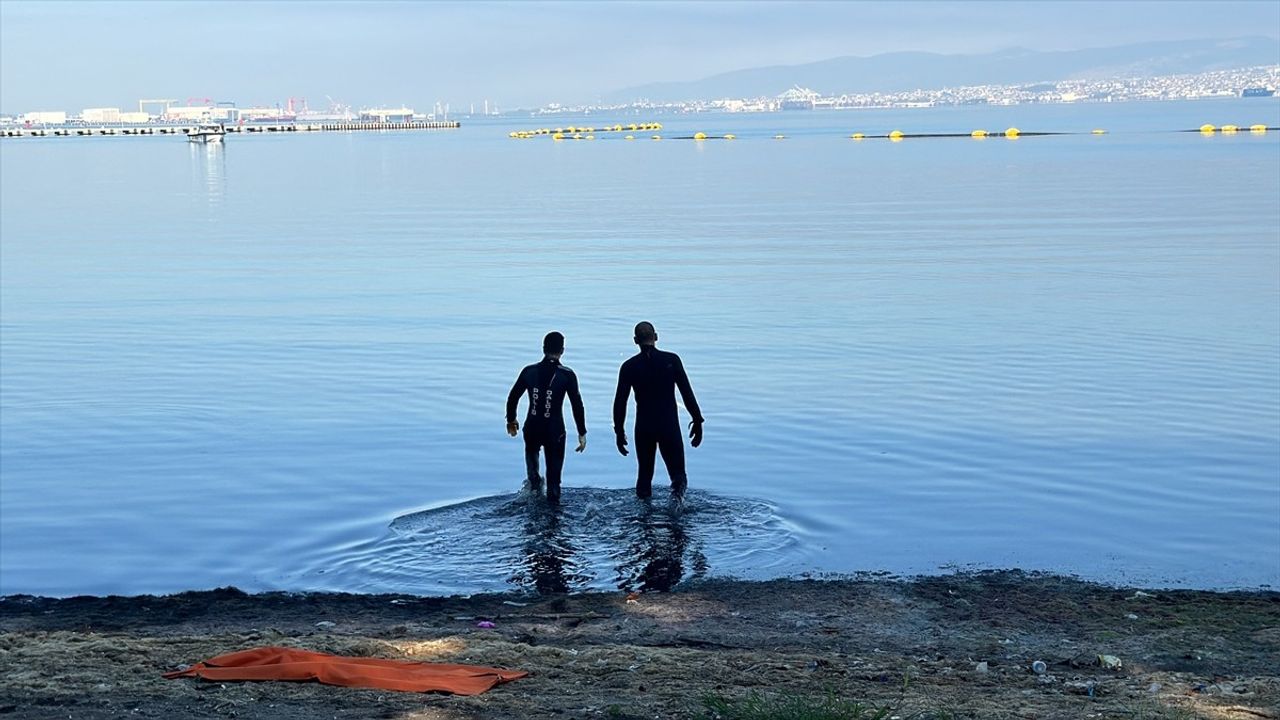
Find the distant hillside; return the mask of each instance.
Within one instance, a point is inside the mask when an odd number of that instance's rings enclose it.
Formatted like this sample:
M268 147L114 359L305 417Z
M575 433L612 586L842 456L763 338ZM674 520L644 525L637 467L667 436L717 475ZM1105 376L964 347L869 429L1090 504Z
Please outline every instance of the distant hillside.
M641 98L659 102L704 99L774 96L797 84L830 96L846 93L887 92L987 84L1007 85L1062 80L1165 75L1280 64L1280 40L1261 36L1230 39L1157 42L1072 51L1048 52L1014 49L979 55L946 55L923 52L902 52L863 57L842 57L803 65L763 67L725 73L694 81L654 83L624 89L605 95L606 102L629 102Z

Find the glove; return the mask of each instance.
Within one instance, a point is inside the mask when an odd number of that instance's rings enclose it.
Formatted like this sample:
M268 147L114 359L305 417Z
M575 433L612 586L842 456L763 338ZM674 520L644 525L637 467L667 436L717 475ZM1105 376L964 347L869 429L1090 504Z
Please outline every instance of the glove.
M694 421L690 423L691 431L690 430L691 445L695 448L699 447L702 441L703 435L703 427L701 422Z
M507 423L507 432L509 436L514 437L516 436L519 429L519 424L517 420L512 420Z
M582 453L586 447L586 435L581 433L578 437L578 444L574 452Z
M627 449L627 439L625 433L616 433L616 445L619 452L622 456L627 456L629 453Z

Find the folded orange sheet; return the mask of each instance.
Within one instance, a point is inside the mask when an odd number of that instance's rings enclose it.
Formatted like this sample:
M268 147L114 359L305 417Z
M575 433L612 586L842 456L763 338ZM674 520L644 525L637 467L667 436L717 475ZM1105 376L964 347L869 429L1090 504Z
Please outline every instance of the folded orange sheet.
M307 681L314 680L331 685L413 692L444 692L462 695L474 695L482 693L501 683L525 677L528 672L469 665L430 663L359 657L345 657L281 647L261 647L222 655L195 664L188 669L164 674L164 678L197 677L214 681L255 681L266 680Z

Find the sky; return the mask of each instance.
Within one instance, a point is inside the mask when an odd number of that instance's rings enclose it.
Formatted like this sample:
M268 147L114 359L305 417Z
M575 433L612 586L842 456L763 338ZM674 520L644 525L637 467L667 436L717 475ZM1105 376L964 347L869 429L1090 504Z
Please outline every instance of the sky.
M701 78L732 70L910 50L943 53L984 53L1016 47L1038 50L1072 50L1150 41L1280 35L1280 3L1275 0L1215 2L573 2L263 2L217 1L76 2L0 0L0 113L114 107L136 108L138 98L210 99L246 106L283 104L288 97L306 98L312 109L326 109L330 99L357 107L406 105L426 113L439 101L458 113L488 101L503 109L592 101L604 93L651 82Z

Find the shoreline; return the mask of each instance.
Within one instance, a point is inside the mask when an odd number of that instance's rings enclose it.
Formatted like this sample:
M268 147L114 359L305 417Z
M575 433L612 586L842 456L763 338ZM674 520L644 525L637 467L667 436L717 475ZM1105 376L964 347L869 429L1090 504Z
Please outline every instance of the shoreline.
M665 593L586 592L547 596L507 593L444 597L275 592L250 594L231 588L159 596L42 598L22 595L0 597L0 714L15 718L316 718L713 718L709 697L731 705L749 697L837 698L892 710L900 718L1013 718L1280 719L1280 591L1145 590L1104 585L1061 576L1010 570L921 577L751 581L701 580ZM308 683L229 683L161 679L160 673L213 656L262 645L282 645L338 654L487 665L530 671L530 676L472 697L362 690ZM1041 675L1031 669L1037 659L1045 664Z

